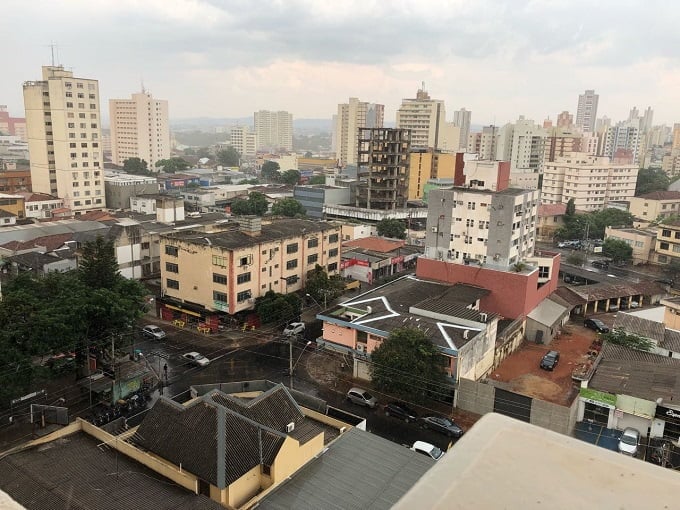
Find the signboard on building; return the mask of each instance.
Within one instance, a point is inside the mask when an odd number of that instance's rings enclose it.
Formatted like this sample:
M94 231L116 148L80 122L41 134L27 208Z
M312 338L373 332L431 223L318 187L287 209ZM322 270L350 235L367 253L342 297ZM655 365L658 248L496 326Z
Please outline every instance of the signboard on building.
M616 396L608 393L596 390L589 388L580 388L579 394L582 399L588 402L598 405L604 406L612 409L616 407Z
M680 410L673 409L658 405L657 405L655 414L655 418L660 419L667 422L671 422L680 425Z

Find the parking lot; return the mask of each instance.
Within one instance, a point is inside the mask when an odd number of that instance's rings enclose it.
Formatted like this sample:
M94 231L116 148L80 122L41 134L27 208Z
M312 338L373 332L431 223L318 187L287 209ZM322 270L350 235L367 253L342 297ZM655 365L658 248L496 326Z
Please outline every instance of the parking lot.
M489 377L494 380L509 383L509 390L526 395L562 405L569 405L577 393L571 378L573 370L587 359L587 353L595 336L594 332L583 327L581 322L569 322L559 337L547 345L525 342L522 347L507 358L501 364ZM541 359L550 350L556 350L560 352L560 361L553 371L547 371L540 368Z

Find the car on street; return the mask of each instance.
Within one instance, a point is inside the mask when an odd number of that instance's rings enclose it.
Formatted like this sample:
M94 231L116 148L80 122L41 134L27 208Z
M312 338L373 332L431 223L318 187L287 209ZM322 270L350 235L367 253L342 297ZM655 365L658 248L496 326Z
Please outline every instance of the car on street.
M435 460L439 460L445 453L439 448L429 443L422 441L415 441L410 449L410 450L414 451L429 457Z
M283 331L283 336L296 336L304 334L305 330L305 323L301 322L293 322L288 325Z
M142 332L144 336L157 340L161 340L167 337L165 332L159 327L155 325L147 325L142 328Z
M593 260L591 263L592 266L601 269L608 269L609 267L609 261L607 260Z
M640 432L636 429L628 426L623 432L620 438L618 446L618 451L623 454L634 457L638 456L638 449L640 441Z
M540 363L540 368L546 370L552 371L557 365L559 361L560 355L559 351L551 350L546 353L543 357Z
M449 418L441 416L427 416L422 418L421 421L424 429L430 429L448 436L449 437L460 438L464 432L462 428Z
M589 329L595 330L599 333L609 333L609 328L601 320L589 318L584 320L584 326Z
M210 364L210 360L204 356L197 352L190 352L182 355L182 358L190 362L195 365L200 367L204 367Z
M365 390L357 387L352 387L348 392L346 396L347 400L355 404L365 406L370 408L374 408L378 405L377 399Z
M390 402L384 406L385 416L390 416L401 419L408 423L417 421L418 417L417 413L406 405L402 403L398 402Z

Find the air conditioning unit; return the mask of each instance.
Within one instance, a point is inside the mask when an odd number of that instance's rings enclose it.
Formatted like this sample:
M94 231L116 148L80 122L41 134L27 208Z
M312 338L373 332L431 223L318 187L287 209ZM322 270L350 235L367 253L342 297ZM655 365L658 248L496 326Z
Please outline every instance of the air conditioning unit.
M291 422L286 425L286 431L287 433L291 433L294 429L295 427L295 423L293 422Z
M436 233L437 232L437 228L438 227L435 226L431 227L431 231L432 233Z
M486 323L488 319L488 314L486 313L480 313L480 318L482 322Z

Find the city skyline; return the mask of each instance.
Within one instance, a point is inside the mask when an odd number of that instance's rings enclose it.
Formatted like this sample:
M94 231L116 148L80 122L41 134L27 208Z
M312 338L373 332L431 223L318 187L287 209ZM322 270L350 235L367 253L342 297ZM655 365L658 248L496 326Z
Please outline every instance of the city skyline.
M132 0L58 3L9 1L0 24L0 40L6 48L20 49L3 55L4 79L0 80L0 100L14 116L23 116L22 82L39 79L36 69L51 62L51 40L57 44L55 62L79 75L99 79L102 100L128 96L144 86L156 96L169 100L173 119L196 117L248 117L258 110L289 111L296 118L330 119L340 103L350 96L385 105L385 123L393 122L402 99L414 97L423 80L430 97L445 101L451 122L453 112L462 108L472 111L472 123L502 125L523 115L539 124L565 110L576 115L578 95L591 88L600 96L598 115L624 121L631 107L654 108L656 125L680 122L680 106L673 96L680 87L680 63L672 51L679 37L673 29L680 15L678 6L650 2L641 5L574 2L525 2L508 5L493 1L475 3L432 1L423 5L405 1L397 8L387 4L311 2L306 1L268 2L244 5L235 1L181 0L171 3L154 0L140 4ZM27 38L16 28L28 24L40 37ZM640 18L649 21L640 27Z

